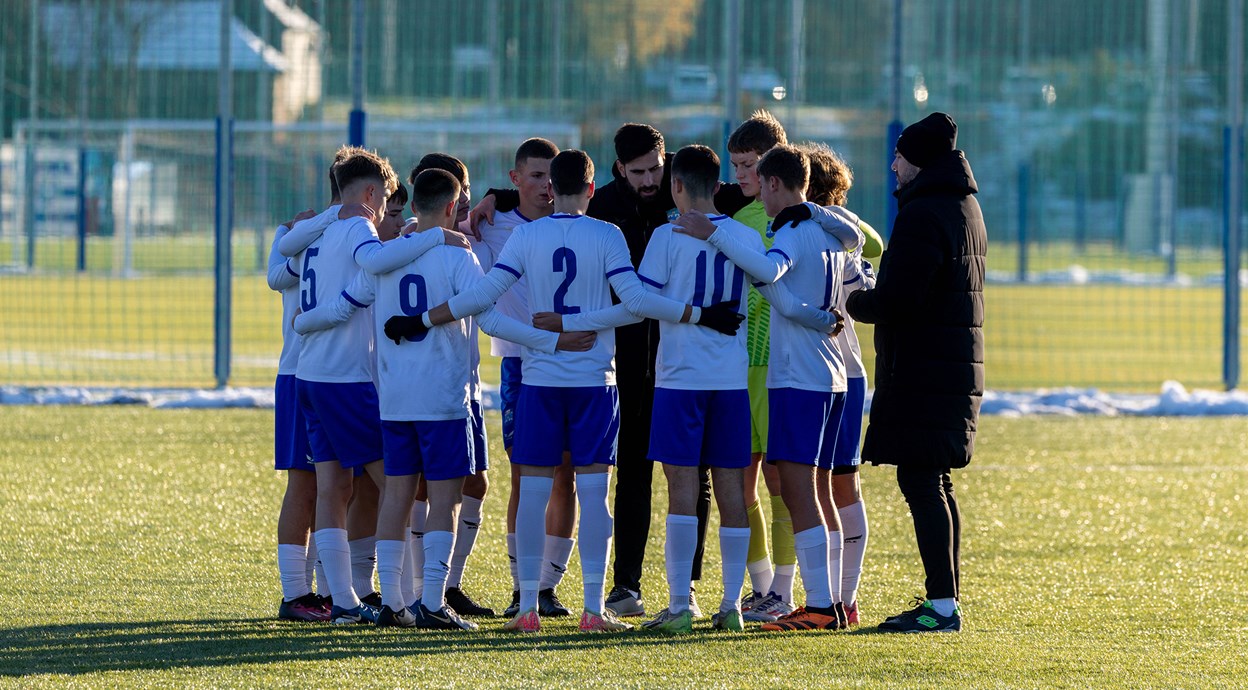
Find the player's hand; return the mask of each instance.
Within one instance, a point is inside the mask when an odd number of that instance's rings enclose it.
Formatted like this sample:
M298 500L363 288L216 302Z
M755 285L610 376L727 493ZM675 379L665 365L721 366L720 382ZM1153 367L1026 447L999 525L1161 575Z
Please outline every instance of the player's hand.
M717 227L702 213L691 209L679 216L673 224L676 232L694 237L698 239L707 240Z
M876 277L874 271L873 265L868 260L861 260L861 272L863 273L864 279L873 279Z
M492 194L488 194L473 208L470 210L468 219L469 223L469 227L474 237L479 241L481 238L478 226L483 221L491 224L494 222L495 208L495 199Z
M444 245L456 247L471 251L471 245L467 237L461 233L456 231L443 228Z
M734 300L714 304L708 307L703 307L697 324L710 328L725 335L731 336L735 335L745 317L739 313L739 301Z
M534 328L557 333L563 333L563 324L562 315L554 312L538 312L533 315L532 321Z
M836 318L836 321L829 333L833 337L838 336L843 331L845 324L845 320L843 315L837 308L833 307L830 311Z
M295 219L285 222L284 224L288 229L292 229L296 223L315 217L318 213L314 210L309 208L298 213L294 218Z
M400 316L396 315L387 320L384 326L384 330L386 337L394 341L396 345L401 344L401 339L405 337L411 340L429 330L424 324L421 316Z
M353 202L344 204L341 207L338 216L339 220L345 220L354 217L358 217L366 219L372 222L377 218L377 211L369 206L362 203Z
M773 232L782 228L787 224L791 224L794 228L800 223L812 218L812 214L810 208L804 203L791 206L784 209L773 219L772 224Z
M596 342L597 333L590 331L580 331L576 332L560 333L556 349L561 351L582 352L590 350Z
M292 316L290 325L293 331L294 327L295 321L302 312L300 308L297 308Z

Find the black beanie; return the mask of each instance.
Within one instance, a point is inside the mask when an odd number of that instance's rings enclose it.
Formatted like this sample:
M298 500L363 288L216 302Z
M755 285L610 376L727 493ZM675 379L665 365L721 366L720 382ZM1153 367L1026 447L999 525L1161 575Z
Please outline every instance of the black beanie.
M896 150L909 162L920 169L928 167L943 155L956 149L957 125L947 113L935 112L916 123L912 124L904 129L896 144Z

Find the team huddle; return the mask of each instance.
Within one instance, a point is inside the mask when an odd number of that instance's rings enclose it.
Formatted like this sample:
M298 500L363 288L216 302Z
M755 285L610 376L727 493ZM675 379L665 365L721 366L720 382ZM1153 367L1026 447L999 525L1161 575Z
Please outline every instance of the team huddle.
M650 512L650 467L660 462L669 487L664 553L669 601L640 627L667 633L688 632L702 613L695 598L710 502L718 508L722 594L711 627L736 632L757 621L765 631L843 629L858 623L857 594L867 540L867 520L857 475L866 379L853 322L844 316L847 295L875 285L869 259L883 251L878 234L843 206L852 176L841 158L824 145L790 146L780 122L760 111L740 125L727 142L736 184L720 183L721 160L712 149L694 144L669 155L657 129L632 122L616 131L613 181L598 190L590 156L535 137L520 144L510 176L515 190L492 190L470 215L468 169L447 153L427 154L402 184L387 159L359 147L340 148L330 171L331 205L318 215L308 211L278 228L269 260L269 286L282 293L284 341L276 385L276 467L287 472L287 489L278 522L281 619L457 630L477 630L476 618L496 615L464 592L464 572L481 524L488 466L477 329L491 336L491 352L501 358L502 434L511 469L506 539L514 590L503 629L537 633L544 617L571 615L557 594L574 547L579 549L584 601L579 630L616 633L634 627L622 619L647 615L639 581ZM758 494L759 473L770 496L769 526ZM614 515L608 500L612 468L619 466ZM617 542L613 587L606 586L613 539ZM805 604L795 602L794 582L800 570Z

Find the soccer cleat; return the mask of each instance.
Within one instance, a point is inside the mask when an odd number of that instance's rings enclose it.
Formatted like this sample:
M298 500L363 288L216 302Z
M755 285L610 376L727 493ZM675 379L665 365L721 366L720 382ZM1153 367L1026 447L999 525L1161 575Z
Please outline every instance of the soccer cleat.
M785 601L777 594L771 592L761 601L743 615L744 620L754 622L772 622L782 617L792 614L794 610L793 606Z
M503 617L511 618L516 616L519 612L520 591L513 591L511 602L507 608L503 612Z
M631 630L633 626L620 620L608 610L598 613L591 612L587 610L583 613L579 626L580 632L620 632Z
M538 595L538 611L540 616L551 617L562 617L571 615L571 611L562 604L553 588L549 588L540 591Z
M712 617L712 625L713 629L730 631L731 632L744 632L742 613L734 608L733 610L716 612Z
M839 626L839 622L833 607L822 608L810 607L805 607L796 610L790 614L761 626L762 631L799 631L825 629L830 630L836 630Z
M859 625L859 617L858 602L856 601L851 604L845 606L845 610L847 618L847 624L850 625L855 626Z
M642 624L643 629L651 631L672 634L682 634L692 632L692 625L693 617L690 611L686 610L675 615L666 607L653 619Z
M959 632L961 628L961 614L960 609L955 609L951 616L941 616L928 600L921 605L900 615L889 618L878 626L878 630L882 632L911 633L942 632Z
M283 600L279 606L278 619L308 622L324 622L329 620L330 611L323 606L321 600L317 595L310 593L292 600Z
M689 611L694 619L701 618L703 617L703 613L700 607L698 606L695 595L696 594L692 587L691 587L689 595Z
M452 609L461 616L481 616L492 617L496 614L492 608L481 606L459 588L446 588L445 594L446 605Z
M505 631L529 633L536 633L540 631L540 619L536 609L530 609L524 612L519 613L503 625Z
M742 597L741 604L741 611L744 613L749 611L767 598L766 595L756 591L751 591L751 593Z
M373 592L359 598L361 602L379 610L383 606L381 594L378 592Z
M605 608L619 617L628 617L641 616L645 614L644 606L640 592L635 592L625 587L616 585L609 593L605 601Z
M915 595L909 604L910 608L906 611L902 613L887 617L884 622L891 621L905 616L916 615L926 602L926 597Z
M407 607L403 607L397 612L388 606L383 606L378 616L377 625L381 627L415 627L418 621L417 617L411 609Z
M847 613L846 612L844 602L835 602L832 607L835 613L837 620L837 629L840 630L847 629L849 626Z
M379 610L362 602L359 606L351 609L346 609L336 606L334 606L331 612L330 619L333 624L343 625L346 624L359 624L376 623L379 618Z
M448 630L462 630L475 631L479 627L476 623L464 620L454 610L447 606L431 611L420 603L416 626L425 629Z

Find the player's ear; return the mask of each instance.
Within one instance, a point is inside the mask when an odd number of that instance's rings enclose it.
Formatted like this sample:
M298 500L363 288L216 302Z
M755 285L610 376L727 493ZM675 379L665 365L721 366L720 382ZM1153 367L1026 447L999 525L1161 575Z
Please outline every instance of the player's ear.
M626 177L625 168L623 163L617 159L615 162L614 166L620 177Z
M588 185L586 198L593 198L596 188L595 184L592 180Z
M459 197L457 197L448 202L443 211L444 215L453 219L457 214L457 209L459 201Z
M684 187L683 182L680 178L673 176L671 179L671 189L673 196L679 193L683 193Z
M509 178L513 186L518 186L520 176L517 170L514 169L509 171Z
M717 181L714 186L712 192L712 198L722 187L722 181Z

